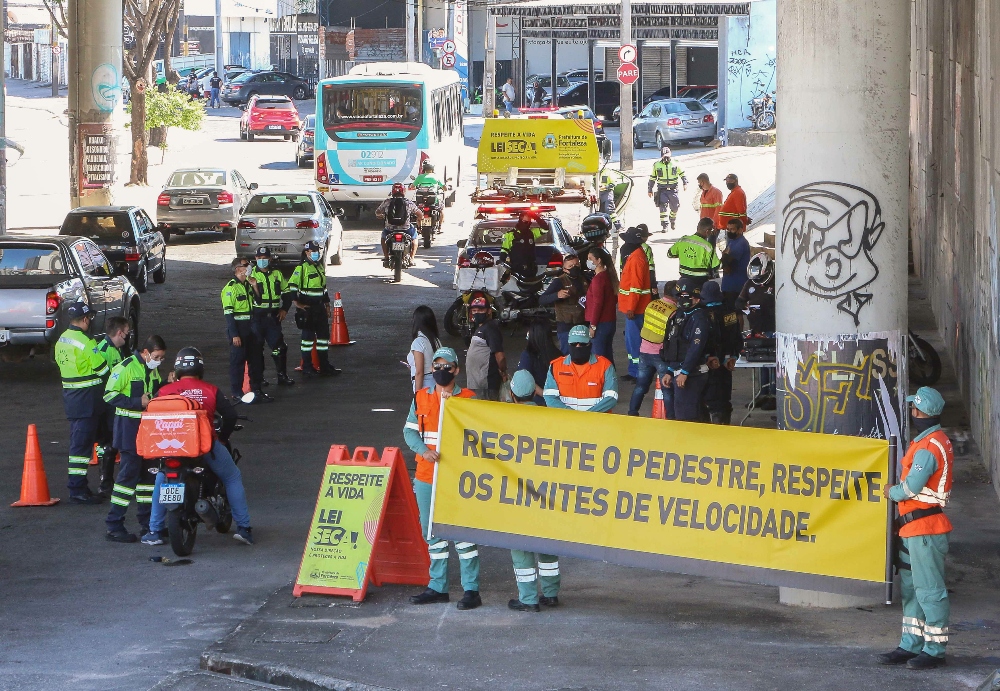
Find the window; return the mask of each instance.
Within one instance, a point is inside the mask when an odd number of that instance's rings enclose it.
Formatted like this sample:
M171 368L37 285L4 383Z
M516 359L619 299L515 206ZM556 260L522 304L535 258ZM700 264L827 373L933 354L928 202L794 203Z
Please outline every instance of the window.
M81 241L73 245L73 250L84 273L91 276L98 276L97 266L88 248L88 243Z
M660 105L655 103L650 105L647 109L648 113L647 113L646 117L657 118L661 117L662 109Z
M4 245L0 249L0 276L31 275L61 275L66 273L62 257L59 249L55 247L48 247Z
M94 267L93 273L89 274L94 276L109 277L112 275L112 270L109 262L99 248L95 244L87 243L87 247Z
M307 194L261 194L253 197L248 204L244 212L246 214L258 214L263 215L285 213L306 213L311 214L315 212L315 205L311 196Z
M71 213L66 217L60 230L60 235L70 235L86 237L103 244L119 244L133 241L133 231L131 222L127 213L104 214L96 213Z
M226 186L226 173L222 171L178 171L173 173L168 181L167 186L172 187Z
M323 87L322 97L324 126L328 132L343 129L373 128L398 130L403 129L418 130L422 123L422 87L415 85L338 85L330 84Z

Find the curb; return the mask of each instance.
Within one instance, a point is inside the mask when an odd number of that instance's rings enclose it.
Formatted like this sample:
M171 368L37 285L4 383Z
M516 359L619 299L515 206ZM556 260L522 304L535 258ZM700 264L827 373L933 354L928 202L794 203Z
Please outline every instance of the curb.
M207 652L202 654L200 661L201 669L221 674L268 683L298 691L399 691L394 689L348 681L281 664L255 661L216 652Z

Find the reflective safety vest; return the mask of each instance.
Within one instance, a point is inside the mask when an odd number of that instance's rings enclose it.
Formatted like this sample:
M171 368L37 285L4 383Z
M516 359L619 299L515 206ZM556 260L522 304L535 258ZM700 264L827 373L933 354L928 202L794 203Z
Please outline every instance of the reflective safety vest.
M658 299L648 304L644 313L644 320L640 335L642 339L652 343L663 343L666 332L667 323L670 317L676 310L676 305L664 299Z
M108 403L114 403L118 398L118 405L115 412L117 416L137 419L141 418L142 410L141 406L126 407L125 403L120 397L127 399L139 399L143 394L152 397L162 380L158 370L150 370L138 355L132 355L113 369L106 385L104 400Z
M664 163L661 159L654 163L649 180L659 186L676 186L679 179L686 177L684 172L672 158L669 163Z
M120 350L110 341L106 334L98 343L98 352L106 362L109 368L113 368L123 360Z
M294 300L309 305L315 305L328 299L325 269L309 261L304 261L296 267L287 283L286 292L291 294Z
M668 256L680 259L679 273L683 276L689 276L703 278L711 277L720 265L720 260L713 245L707 240L695 234L687 236L674 243L668 251Z
M599 185L599 192L605 192L613 190L614 187L614 183L609 173L602 171L600 176Z
M82 389L102 385L109 372L109 368L103 357L99 354L96 342L87 334L77 327L69 327L59 337L54 349L54 358L60 368L63 389Z
M903 516L915 510L946 506L950 498L953 478L953 463L954 459L951 441L943 430L938 430L917 441L912 442L902 460L901 480L904 492L912 497L898 503L899 516ZM915 454L921 450L928 451L935 456L937 463L936 469L919 493L912 495L905 481L911 469ZM902 537L948 533L952 530L952 525L944 512L913 520L900 528L898 533Z
M280 309L283 293L285 292L287 283L281 271L275 268L262 271L255 266L250 275L258 282L257 290L250 290L253 294L253 309L270 310ZM259 299L256 294L259 289L260 295Z
M617 391L604 390L607 371L614 365L604 356L592 356L593 362L578 365L567 361L568 358L560 358L553 361L550 366L550 373L556 383L560 400L570 409L584 411L590 410L606 396L618 397Z
M425 445L431 450L436 450L438 443L439 417L442 399L433 387L418 390L415 396L414 405L417 422L407 422L405 427L418 431ZM425 460L421 455L417 454L416 458L417 466L415 479L428 483L433 483L433 463ZM475 394L472 390L462 389L456 385L453 396L460 398L474 398Z
M224 315L238 321L249 321L252 309L251 290L249 283L239 281L235 279L230 280L222 290L221 297Z

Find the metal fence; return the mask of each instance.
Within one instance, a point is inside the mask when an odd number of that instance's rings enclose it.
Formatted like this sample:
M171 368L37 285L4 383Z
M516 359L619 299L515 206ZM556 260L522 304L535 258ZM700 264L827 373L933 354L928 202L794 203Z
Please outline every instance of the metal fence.
M348 60L340 60L326 59L324 62L324 68L321 74L321 78L327 78L345 75L355 66L355 62Z

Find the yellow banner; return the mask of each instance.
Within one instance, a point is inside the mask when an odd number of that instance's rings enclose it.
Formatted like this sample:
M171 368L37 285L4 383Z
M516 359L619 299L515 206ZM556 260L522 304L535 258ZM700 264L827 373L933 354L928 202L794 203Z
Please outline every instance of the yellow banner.
M478 150L478 172L483 174L490 173L506 173L511 167L546 169L564 168L569 175L595 175L599 169L599 155L593 122L588 119L545 118L541 119L501 118L488 118L485 122Z
M872 584L885 582L887 504L881 493L888 474L888 444L886 440L666 421L452 398L445 405L432 519L434 535L502 547L517 548L738 580L840 592L869 592Z

